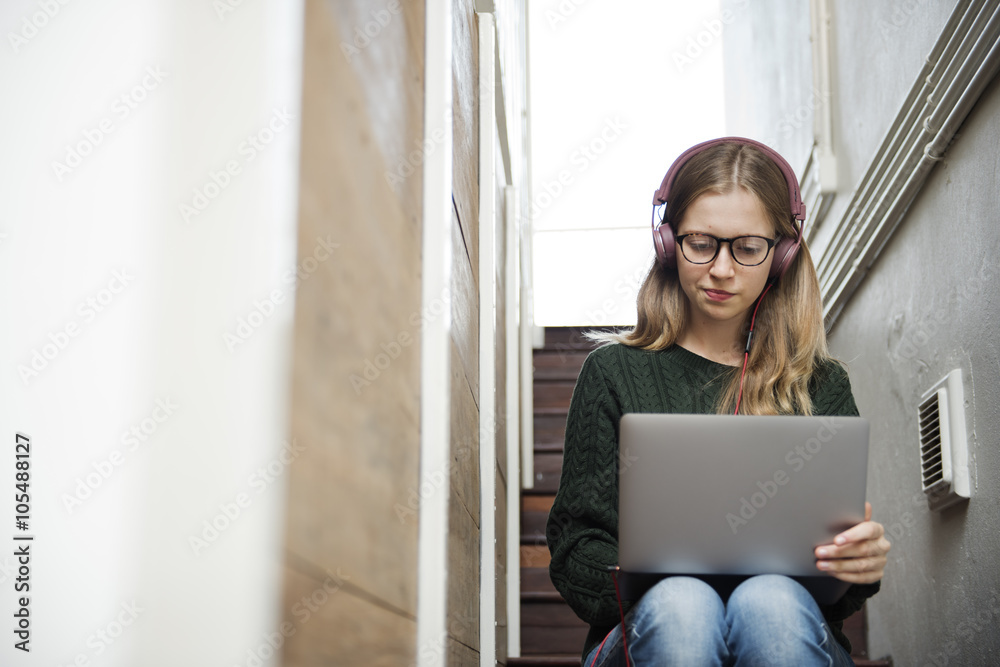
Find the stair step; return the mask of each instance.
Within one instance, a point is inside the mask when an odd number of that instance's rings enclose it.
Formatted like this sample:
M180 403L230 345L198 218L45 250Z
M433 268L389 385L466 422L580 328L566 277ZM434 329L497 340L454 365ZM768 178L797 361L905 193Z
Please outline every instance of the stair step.
M534 525L527 525L526 517L522 517L522 525L520 539L520 544L525 545L542 545L547 544L545 533L545 525L544 521Z
M578 655L538 655L536 656L525 656L514 658L508 658L508 664L512 667L581 667L581 657Z
M536 414L542 409L568 411L576 381L552 381L550 382L535 382L533 388L533 406Z
M561 475L563 456L562 452L543 452L535 454L533 458L534 470L534 491L543 492L553 494L557 491Z
M546 527L549 513L554 500L554 495L534 495L522 496L520 516L520 544L546 544Z
M555 596L532 596L525 600L523 594L520 608L522 620L521 647L522 655L571 655L581 650L585 642L589 626L579 619L557 593Z
M563 454L564 450L563 443L561 439L558 443L542 443L536 442L533 449L534 453L548 453Z
M568 352L593 349L594 343L583 336L583 332L600 329L597 327L545 327L545 345L543 349Z
M522 497L543 496L550 496L556 491L548 489L537 489L533 488L531 489L522 489L521 492Z
M522 602L543 602L547 603L560 604L565 602L560 594L556 591L526 591L522 590L520 594L520 598Z
M538 381L561 380L567 380L575 383L578 377L585 359L589 354L589 350L572 351L546 350L534 350L533 357L534 379Z
M523 620L534 627L568 627L586 630L588 626L576 615L562 597L557 594L553 596L547 596L522 602L521 607Z
M564 422L568 413L568 404L562 407L556 406L535 406L533 411L536 419L540 416L550 416L557 417L561 416Z
M551 560L550 553L547 546L543 545L521 545L519 551L520 562L521 568L534 568L539 567L548 568Z
M520 589L522 594L530 592L546 592L559 595L553 585L549 576L548 568L544 567L536 567L532 568L522 568L521 575Z
M543 447L555 446L560 452L563 447L568 409L562 412L545 414L536 412L534 416L534 447L536 451Z

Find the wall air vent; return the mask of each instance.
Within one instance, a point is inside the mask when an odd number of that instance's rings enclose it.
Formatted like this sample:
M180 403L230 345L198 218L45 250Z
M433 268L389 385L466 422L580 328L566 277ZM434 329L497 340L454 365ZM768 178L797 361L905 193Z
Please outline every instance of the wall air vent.
M968 464L968 450L965 423L965 410L961 369L955 369L922 396L918 412L922 481L922 488L932 511L939 511L970 497L970 480Z

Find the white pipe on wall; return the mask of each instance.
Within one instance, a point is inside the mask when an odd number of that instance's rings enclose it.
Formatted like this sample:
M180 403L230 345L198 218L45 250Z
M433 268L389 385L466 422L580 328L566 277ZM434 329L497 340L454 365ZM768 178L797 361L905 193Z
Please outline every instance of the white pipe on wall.
M506 186L504 207L506 247L505 252L506 340L506 433L507 507L506 568L508 657L520 657L520 486L519 410L518 380L519 376L518 297L519 275L519 203L516 187Z
M962 90L949 91L945 98L949 103L942 105L941 109L949 109L948 117L934 137L923 149L916 166L899 189L892 192L895 196L887 214L879 220L861 254L863 259L859 264L862 270L857 272L854 279L855 284L863 278L899 223L906 210L919 191L934 165L942 159L944 152L958 128L987 85L993 78L1000 67L1000 44L994 42L989 56L968 87ZM958 95L958 100L950 100L951 95ZM932 115L927 121L932 121L936 115Z
M490 13L479 13L479 284L479 412L480 418L479 441L480 482L480 665L494 667L496 660L496 540L495 516L496 508L496 417L495 413L496 393L496 221L497 217L496 146L497 122L495 99L496 58L490 56L497 51L494 18Z
M813 76L814 84L820 93L818 103L814 112L814 141L818 158L816 166L821 194L835 193L837 189L837 163L834 150L832 108L832 89L830 67L830 43L831 19L829 5L829 0L812 0L811 8L813 57Z
M839 224L839 231L821 255L817 265L818 276L825 296L831 283L842 278L848 260L856 251L860 241L859 232L868 211L877 198L883 183L888 182L898 169L893 166L908 133L921 122L922 114L933 107L933 91L949 64L960 59L956 56L964 34L969 30L975 14L968 10L969 0L963 0L950 18L940 38L927 58L896 119L890 127L880 149L873 158L845 214Z
M521 484L524 489L533 488L534 478L533 455L534 434L533 425L533 357L534 341L532 252L533 240L533 225L530 202L533 195L532 185L531 138L531 101L530 12L524 11L525 37L525 136L524 147L526 169L520 235L521 258L520 265L521 286L520 295L520 352L521 440Z
M436 491L421 499L419 513L417 630L416 663L421 667L443 667L447 661L447 592L448 570L447 548L449 487L449 475L439 473L450 469L450 310L446 308L439 318L424 318L421 330L420 427L420 480L434 479ZM452 5L448 0L426 0L424 134L424 145L440 144L440 150L428 152L423 158L422 302L426 307L450 292L451 281L452 167Z
M926 75L919 78L908 99L912 106L905 107L887 135L841 224L838 242L823 254L818 267L825 306L826 325L831 326L886 244L928 176L934 164L940 160L962 122L1000 68L1000 52L997 39L1000 34L1000 8L993 3L977 3L973 6L957 9L932 54L939 56L924 67ZM943 69L941 79L935 76Z

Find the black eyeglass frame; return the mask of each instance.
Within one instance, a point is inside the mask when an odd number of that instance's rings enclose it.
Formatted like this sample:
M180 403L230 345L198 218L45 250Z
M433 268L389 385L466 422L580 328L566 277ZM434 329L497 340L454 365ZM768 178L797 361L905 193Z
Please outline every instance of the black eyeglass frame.
M723 243L728 243L730 247L730 255L734 261L742 266L752 267L761 265L766 260L774 246L778 243L778 239L774 239L762 236L754 235L742 235L737 237L727 238L717 237L711 234L699 233L688 233L690 234L675 235L675 241L687 261L693 264L700 265L708 264L712 262L717 258ZM765 240L768 245L767 251L760 261L754 264L747 264L737 259L735 254L732 249L732 243L743 238L756 238ZM715 251L712 257L705 261L692 261L684 252L684 239L693 236L700 236L710 238L716 241L716 246Z

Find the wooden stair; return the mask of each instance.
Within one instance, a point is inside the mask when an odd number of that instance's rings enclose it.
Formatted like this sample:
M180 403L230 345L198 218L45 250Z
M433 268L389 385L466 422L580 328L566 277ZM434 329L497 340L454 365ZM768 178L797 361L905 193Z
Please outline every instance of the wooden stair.
M549 554L545 537L546 521L558 487L561 470L566 419L573 390L582 365L594 345L582 337L581 329L547 328L545 335L545 348L534 351L534 488L521 491L521 623L522 657L509 659L509 665L580 665L580 654L589 628L572 611L553 586L548 574Z
M545 524L558 486L561 470L566 418L573 389L585 358L595 346L582 336L584 328L546 328L545 347L534 351L534 488L522 490L521 509L521 658L509 658L508 665L524 667L580 667L580 656L588 628L572 611L553 586L548 575L549 554L545 538ZM844 629L854 648L853 657L858 667L890 667L892 660L870 660L867 651L865 608L845 622Z

